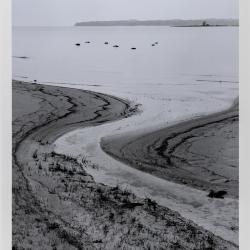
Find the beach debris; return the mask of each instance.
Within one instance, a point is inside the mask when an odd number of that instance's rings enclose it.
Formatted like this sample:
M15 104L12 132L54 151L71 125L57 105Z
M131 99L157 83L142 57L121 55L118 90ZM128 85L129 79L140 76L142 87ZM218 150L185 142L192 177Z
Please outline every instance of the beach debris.
M103 243L103 240L101 239L97 240L94 240L93 243Z
M110 44L108 42L104 42L105 45Z
M120 47L117 45L112 46L115 48L116 48Z
M78 46L82 45L79 43L74 44L77 46Z
M149 199L151 198L146 198L145 200L147 203L149 207L153 207L153 210L155 210L157 205L156 201Z
M32 155L33 159L37 159L37 150L35 150Z
M210 190L209 194L207 196L211 198L217 198L224 199L224 197L227 193L227 191L222 190L218 191Z
M89 44L91 42L89 41L85 41L85 43Z
M134 209L136 207L145 205L142 203L135 202L131 202L127 201L129 202L123 203L121 207L124 208L130 209Z
M136 50L136 47L132 47L131 50Z

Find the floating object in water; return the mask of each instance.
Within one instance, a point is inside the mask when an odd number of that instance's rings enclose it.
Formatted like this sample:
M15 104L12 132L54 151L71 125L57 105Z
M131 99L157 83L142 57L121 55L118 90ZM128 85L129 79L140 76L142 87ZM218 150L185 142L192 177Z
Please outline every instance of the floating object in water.
M89 41L84 42L88 44L91 42Z
M213 190L211 190L207 196L211 198L217 198L224 199L224 197L227 193L227 191L221 190L222 191L217 191L217 192Z
M152 44L152 46L155 46L155 44Z
M110 43L106 42L103 44L107 44L106 45Z
M37 82L37 80L34 80L34 82Z
M77 43L74 45L79 46L80 46L80 43Z
M13 56L14 58L23 59L29 59L29 57L25 56Z
M133 47L130 49L135 50L136 50L136 47Z
M115 48L116 48L120 47L117 45L112 46Z
M159 42L155 42L155 45L159 44L157 43Z

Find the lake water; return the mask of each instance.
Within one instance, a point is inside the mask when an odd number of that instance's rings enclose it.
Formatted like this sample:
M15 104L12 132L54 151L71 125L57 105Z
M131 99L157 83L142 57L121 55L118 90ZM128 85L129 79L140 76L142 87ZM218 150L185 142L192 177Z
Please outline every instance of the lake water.
M192 77L199 78L210 75L234 81L238 80L238 27L186 28L155 27L70 27L66 28L13 28L13 56L26 56L30 59L13 58L13 77L26 76L31 80L36 79L40 81L75 82L83 83L106 84L114 83L120 84L129 82L139 84L147 82L158 83L169 81L172 77ZM120 48L112 48L113 44L118 44ZM156 41L160 43L156 46L150 46ZM82 43L79 48L74 45L78 42ZM104 45L105 41L109 41L110 45ZM90 41L90 44L85 44L84 41ZM131 50L131 47L136 47L136 50Z
M38 80L36 82L62 86L68 86L111 94L128 99L135 103L141 104L141 113L130 118L91 128L80 129L64 135L55 142L56 151L76 156L84 155L93 163L99 166L99 170L87 169L96 181L109 185L119 184L143 197L150 197L165 206L172 208L193 221L227 240L238 243L238 232L230 230L232 226L238 227L238 201L228 198L211 202L207 197L205 192L168 182L133 169L111 158L102 151L99 143L102 138L128 133L135 133L173 124L186 119L222 110L230 106L238 94L238 27L230 27L173 28L169 27L71 27L67 28L13 28L13 78L28 81ZM119 44L119 48L112 48L114 44ZM155 42L159 42L155 47L150 45ZM23 56L30 57L26 59L16 58ZM80 47L74 46L77 42L81 43ZM130 48L137 47L136 51ZM85 41L91 41L86 45ZM106 40L109 44L105 45Z
M238 27L196 27L190 28L156 27L51 27L43 27L39 28L13 28L13 78L28 81L36 80L41 83L71 86L112 94L125 98L141 104L144 111L144 118L142 124L148 127L163 123L175 121L204 113L209 113L228 107L238 94ZM80 47L74 46L77 42L81 43ZM155 42L159 43L155 46L150 46ZM116 43L120 48L113 48ZM28 59L15 58L24 56ZM131 47L136 47L136 50L131 50ZM91 41L87 45L85 41ZM107 41L108 45L103 44Z

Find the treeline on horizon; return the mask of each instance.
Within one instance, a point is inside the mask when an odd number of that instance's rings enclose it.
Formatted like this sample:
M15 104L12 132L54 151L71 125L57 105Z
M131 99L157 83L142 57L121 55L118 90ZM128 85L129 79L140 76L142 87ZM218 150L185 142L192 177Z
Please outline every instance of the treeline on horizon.
M239 26L239 20L237 19L210 19L188 20L182 20L176 19L174 20L128 20L106 21L92 21L78 22L74 25L77 26L163 26L182 27L190 27L211 26Z

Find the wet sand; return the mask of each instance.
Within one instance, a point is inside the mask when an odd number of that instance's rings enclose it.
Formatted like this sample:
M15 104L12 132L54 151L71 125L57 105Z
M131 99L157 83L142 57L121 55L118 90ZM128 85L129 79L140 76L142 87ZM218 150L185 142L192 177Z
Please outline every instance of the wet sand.
M211 190L219 191L224 189L227 193L227 197L238 198L239 184L239 177L238 154L239 127L238 120L239 116L238 111L238 101L236 101L232 107L225 111L187 121L153 132L147 134L133 135L127 135L114 137L104 138L101 143L102 149L111 156L137 169L167 180L192 187L209 192Z
M182 217L177 213L171 210L160 206L150 199L141 199L126 191L95 183L92 177L85 170L85 166L92 164L83 158L77 159L54 152L52 144L57 137L78 127L95 126L131 115L135 110L131 109L128 102L111 96L96 93L73 89L18 82L13 81L13 225L13 249L146 249L237 249L237 246L218 237Z

